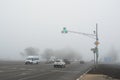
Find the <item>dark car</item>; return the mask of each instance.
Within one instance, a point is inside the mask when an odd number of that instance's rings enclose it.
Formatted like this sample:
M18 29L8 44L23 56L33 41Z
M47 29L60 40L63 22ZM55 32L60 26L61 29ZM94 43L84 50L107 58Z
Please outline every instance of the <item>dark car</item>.
M80 61L80 64L84 64L85 62L84 61Z
M64 61L66 64L70 64L70 61L68 59L64 59Z

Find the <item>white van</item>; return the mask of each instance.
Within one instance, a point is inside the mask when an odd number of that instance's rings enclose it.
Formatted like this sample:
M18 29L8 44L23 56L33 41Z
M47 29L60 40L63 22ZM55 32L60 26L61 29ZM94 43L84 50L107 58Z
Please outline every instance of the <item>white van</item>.
M38 64L39 62L39 57L37 56L28 56L25 61L25 64Z

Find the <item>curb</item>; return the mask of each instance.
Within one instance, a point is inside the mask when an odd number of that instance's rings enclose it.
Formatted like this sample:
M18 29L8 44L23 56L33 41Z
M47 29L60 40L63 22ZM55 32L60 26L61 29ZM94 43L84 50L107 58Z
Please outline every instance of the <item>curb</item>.
M85 75L91 70L93 69L91 68L88 70L78 78L75 80L83 80Z

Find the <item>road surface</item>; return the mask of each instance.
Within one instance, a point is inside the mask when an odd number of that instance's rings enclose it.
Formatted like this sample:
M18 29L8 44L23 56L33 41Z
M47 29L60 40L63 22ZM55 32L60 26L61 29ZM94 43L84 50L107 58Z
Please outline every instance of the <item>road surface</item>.
M46 64L42 62L40 64L36 65L35 64L33 65L24 65L24 62L6 62L2 61L1 63L0 61L0 80L74 80L76 79L85 72L93 65L89 63L81 64L78 62L74 62L66 66L66 68L54 68L52 64Z

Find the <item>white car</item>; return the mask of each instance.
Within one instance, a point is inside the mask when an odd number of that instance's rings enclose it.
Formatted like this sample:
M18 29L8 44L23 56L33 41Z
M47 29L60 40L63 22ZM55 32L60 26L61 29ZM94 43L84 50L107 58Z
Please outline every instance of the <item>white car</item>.
M58 61L57 59L54 63L54 68L65 68L65 64L66 65L64 61L60 59Z
M37 56L28 56L25 61L25 64L38 64L39 62L39 57Z

